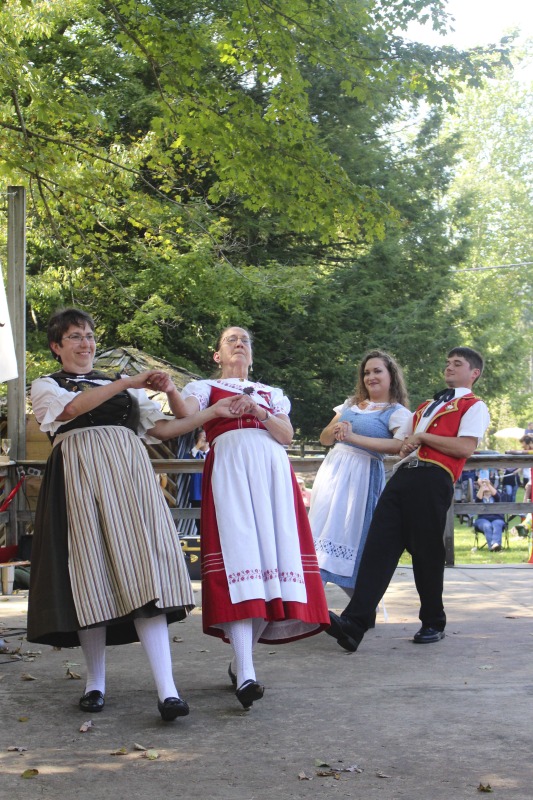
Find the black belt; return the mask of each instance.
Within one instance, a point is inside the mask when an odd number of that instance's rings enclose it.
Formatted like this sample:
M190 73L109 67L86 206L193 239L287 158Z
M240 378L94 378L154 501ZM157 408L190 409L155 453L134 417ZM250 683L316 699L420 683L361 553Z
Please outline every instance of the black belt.
M426 468L430 467L435 468L442 468L437 464L421 460L417 458L414 458L401 465L397 469L411 469L423 467Z

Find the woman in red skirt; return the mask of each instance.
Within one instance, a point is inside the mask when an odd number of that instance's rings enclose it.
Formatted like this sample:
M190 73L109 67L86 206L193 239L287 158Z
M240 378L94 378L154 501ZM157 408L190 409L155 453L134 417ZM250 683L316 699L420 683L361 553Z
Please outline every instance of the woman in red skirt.
M289 419L290 403L280 389L247 380L252 361L251 333L237 326L224 330L213 358L220 368L220 376L211 380L193 381L185 387L174 411L183 414L197 413L224 398L235 398L230 404L231 418L209 421L204 425L211 447L204 470L201 526L203 626L205 633L230 641L234 651L234 661L230 663L229 674L236 687L236 697L246 709L263 696L264 688L256 679L252 655L254 645L259 641L271 644L288 642L318 633L329 626L329 617L306 511L286 450L293 437L293 429Z

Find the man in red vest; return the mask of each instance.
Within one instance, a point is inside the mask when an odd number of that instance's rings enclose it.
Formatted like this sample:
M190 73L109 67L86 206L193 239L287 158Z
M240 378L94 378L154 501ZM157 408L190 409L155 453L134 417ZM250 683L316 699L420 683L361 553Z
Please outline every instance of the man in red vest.
M444 372L447 388L420 405L413 416L412 431L408 431L400 454L403 458L396 467L379 500L372 519L352 598L340 617L330 611L331 627L326 631L346 650L355 652L368 628L373 627L375 610L389 585L404 549L411 553L415 583L421 602L419 617L422 625L412 641L422 644L437 642L443 638L446 621L442 599L445 558L444 534L447 512L452 500L455 481L459 478L466 460L474 452L490 421L487 406L470 391L483 372L483 357L476 351L467 347L459 347L449 351Z

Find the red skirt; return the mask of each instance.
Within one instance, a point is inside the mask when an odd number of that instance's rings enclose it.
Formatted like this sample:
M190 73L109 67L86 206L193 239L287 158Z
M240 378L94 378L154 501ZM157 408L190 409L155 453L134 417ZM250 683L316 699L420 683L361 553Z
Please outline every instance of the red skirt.
M265 619L268 623L259 641L272 644L288 642L316 634L329 627L330 623L326 600L307 514L297 482L292 469L289 465L291 483L287 488L292 494L306 594L306 602L297 602L275 597L265 601L263 597L232 603L218 528L215 503L211 485L213 472L216 467L216 441L207 457L203 474L201 524L202 603L203 625L204 632L228 641L223 628L224 623L253 618Z

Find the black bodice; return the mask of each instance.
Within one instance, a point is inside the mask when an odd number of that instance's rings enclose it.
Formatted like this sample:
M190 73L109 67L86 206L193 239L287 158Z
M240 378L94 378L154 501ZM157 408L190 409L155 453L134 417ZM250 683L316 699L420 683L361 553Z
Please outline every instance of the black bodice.
M139 420L139 407L137 402L128 391L124 390L91 411L81 415L61 426L51 437L52 441L55 435L79 428L112 425L124 426L136 432ZM122 376L118 374L110 375L94 370L84 375L78 375L62 370L50 375L61 387L71 392L90 391L100 385L94 382L98 380L116 381Z

